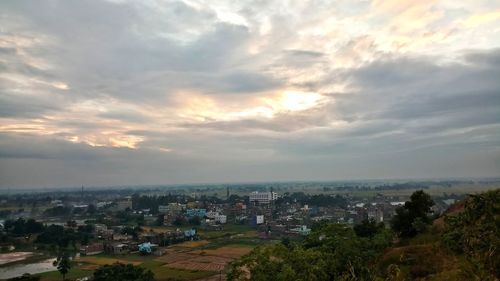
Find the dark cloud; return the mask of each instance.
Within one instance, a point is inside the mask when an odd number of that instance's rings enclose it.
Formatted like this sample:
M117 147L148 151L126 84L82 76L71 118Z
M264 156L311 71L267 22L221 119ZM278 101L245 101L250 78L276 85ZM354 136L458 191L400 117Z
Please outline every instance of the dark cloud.
M381 51L382 40L375 34L357 34L364 26L349 34L349 22L339 18L332 7L317 9L317 5L300 5L284 9L278 2L234 3L221 10L211 6L180 1L156 2L98 1L22 1L5 1L0 4L0 124L0 186L146 184L155 183L352 178L472 176L497 175L500 168L500 49L459 50L448 56L443 53ZM304 110L277 110L272 117L254 116L221 119L216 116L255 106L259 99L271 99L288 89L322 94L322 103ZM113 142L100 141L111 136L123 142L136 138L135 148L100 147L66 141L86 138L108 145ZM370 10L368 3L349 4L341 4L338 8L353 15ZM201 97L189 116L176 107L189 106L191 95ZM321 17L335 19L335 26L323 25ZM321 39L314 25L324 27L327 37ZM345 90L337 91L336 85L345 85ZM204 103L208 104L208 113L202 112ZM288 14L298 8L299 12Z

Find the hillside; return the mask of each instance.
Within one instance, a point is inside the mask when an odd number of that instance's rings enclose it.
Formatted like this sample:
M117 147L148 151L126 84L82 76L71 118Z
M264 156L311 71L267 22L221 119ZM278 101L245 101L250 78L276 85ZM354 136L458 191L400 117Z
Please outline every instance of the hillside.
M228 274L228 280L359 280L394 281L415 280L438 281L465 281L474 280L497 281L500 276L500 257L499 253L500 241L500 189L470 196L463 201L452 206L441 216L433 220L428 215L430 197L421 191L413 193L412 200L399 210L400 218L392 221L392 231L373 222L365 222L352 228L345 225L328 223L317 226L305 240L296 242L284 241L275 245L257 248L248 255L233 264ZM412 231L405 231L403 227L409 227ZM424 217L415 216L419 211Z

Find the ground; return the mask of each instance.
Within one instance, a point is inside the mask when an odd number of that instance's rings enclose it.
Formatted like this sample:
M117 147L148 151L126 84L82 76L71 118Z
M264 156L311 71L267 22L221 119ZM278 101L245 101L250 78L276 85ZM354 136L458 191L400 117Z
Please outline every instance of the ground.
M221 231L200 231L201 240L195 241L190 241L170 246L167 250L166 254L160 257L154 256L142 256L138 254L116 255L109 255L103 254L92 256L81 257L75 260L73 267L68 274L67 278L74 279L92 275L93 270L105 264L122 263L130 263L151 270L155 275L155 279L160 281L165 280L225 280L225 268L232 261L251 251L257 245L261 243L257 236L256 231L249 226L241 225L228 225ZM42 281L52 281L61 280L61 276L58 271L54 271L40 274ZM155 231L160 231L164 229L163 227L158 227L153 229Z

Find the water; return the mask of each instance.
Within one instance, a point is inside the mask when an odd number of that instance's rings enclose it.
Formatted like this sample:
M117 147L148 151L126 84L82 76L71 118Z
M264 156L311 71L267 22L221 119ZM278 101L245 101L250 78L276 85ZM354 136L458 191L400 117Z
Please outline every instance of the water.
M25 273L35 274L40 273L57 270L53 265L54 258L44 260L30 263L22 263L10 265L11 266L0 267L0 279L6 279L15 277L20 276Z

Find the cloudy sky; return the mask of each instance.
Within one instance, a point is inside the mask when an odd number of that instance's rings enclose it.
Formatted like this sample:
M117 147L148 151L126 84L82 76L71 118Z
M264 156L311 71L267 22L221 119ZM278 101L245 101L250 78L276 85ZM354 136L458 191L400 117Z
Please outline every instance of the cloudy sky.
M36 1L0 1L0 188L140 184L396 178L427 178L500 176L500 0L437 0L229 1L120 1Z

